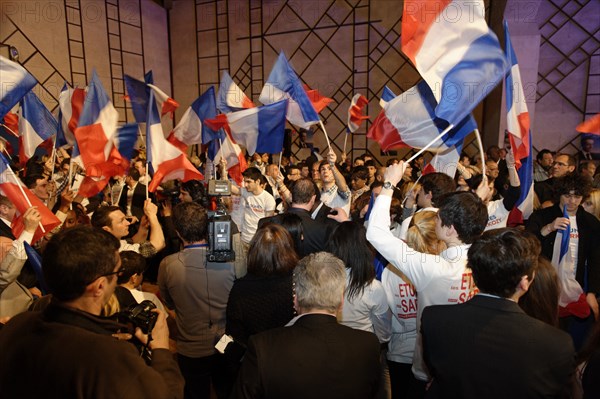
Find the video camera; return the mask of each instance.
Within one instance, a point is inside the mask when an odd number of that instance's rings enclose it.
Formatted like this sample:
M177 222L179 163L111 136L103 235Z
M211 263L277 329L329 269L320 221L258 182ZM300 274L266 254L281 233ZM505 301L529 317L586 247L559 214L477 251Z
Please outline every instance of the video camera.
M208 226L209 246L207 254L207 260L211 262L230 262L235 261L235 252L233 249L232 234L233 236L233 223L231 217L223 212L216 211L218 212L209 212Z

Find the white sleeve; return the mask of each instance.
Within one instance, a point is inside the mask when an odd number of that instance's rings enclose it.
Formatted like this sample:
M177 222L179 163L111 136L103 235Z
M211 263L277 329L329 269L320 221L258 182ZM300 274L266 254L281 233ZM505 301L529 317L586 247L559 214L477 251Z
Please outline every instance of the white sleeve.
M409 216L403 220L399 230L398 237L402 240L406 240L407 236L407 232L411 221L413 216Z
M385 291L381 283L377 280L373 280L372 285L372 297L373 303L370 312L370 318L376 335L381 343L387 342L391 339L392 331L392 314L388 304Z
M369 225L367 229L367 239L384 258L403 273L413 284L418 291L427 285L431 281L432 275L438 269L431 266L440 260L439 256L421 253L418 252L409 247L405 242L395 237L390 230L390 217L389 213L391 201L391 196L380 195L375 202L369 221Z

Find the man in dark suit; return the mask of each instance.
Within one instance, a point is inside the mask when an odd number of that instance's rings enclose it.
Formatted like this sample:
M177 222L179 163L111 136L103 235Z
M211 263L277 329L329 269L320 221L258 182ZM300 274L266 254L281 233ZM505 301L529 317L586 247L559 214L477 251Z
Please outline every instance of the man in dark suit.
M427 393L428 398L496 398L569 397L571 379L574 372L574 348L571 338L565 333L524 313L516 302L526 292L535 274L540 247L536 240L529 234L506 228L489 231L471 245L468 254L468 264L480 293L466 303L453 306L430 306L424 310L421 322L425 361L434 379Z
M330 218L325 222L322 217L319 221L311 219L311 212L317 200L318 191L316 191L316 185L309 178L302 178L295 182L291 190L292 198L292 203L286 213L292 213L300 216L303 232L302 231L303 238L299 248L299 256L303 257L309 254L324 250L329 236L337 224L336 221ZM258 226L259 228L266 223L272 223L281 224L281 214L260 219ZM342 218L345 214L339 216Z
M300 316L292 320L288 326L263 332L251 337L234 390L234 398L286 398L290 399L323 398L365 399L376 397L379 388L381 372L379 358L380 346L374 334L337 324L336 315L342 308L346 276L343 262L329 253L320 252L308 256L301 260L294 271L295 296L294 303Z
M144 214L144 205L146 198L146 185L139 183L140 175L139 171L135 167L131 167L128 172L128 174L125 178L125 183L119 199L119 206L126 216L135 216L139 222Z

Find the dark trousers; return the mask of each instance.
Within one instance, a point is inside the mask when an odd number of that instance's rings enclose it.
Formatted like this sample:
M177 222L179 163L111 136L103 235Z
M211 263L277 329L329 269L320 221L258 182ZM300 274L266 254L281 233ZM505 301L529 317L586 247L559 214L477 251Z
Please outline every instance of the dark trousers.
M191 358L178 354L177 359L182 374L185 380L184 399L210 399L210 387L212 382L219 399L227 398L231 390L231 382L228 376L225 360L223 356L218 354L201 358Z
M387 360L390 377L392 395L392 399L423 399L425 395L426 382L416 379L411 369L413 364L400 363Z
M584 344L585 344L595 322L594 314L590 310L590 315L584 319L575 316L559 317L559 328L566 332L572 337L576 352L579 352Z

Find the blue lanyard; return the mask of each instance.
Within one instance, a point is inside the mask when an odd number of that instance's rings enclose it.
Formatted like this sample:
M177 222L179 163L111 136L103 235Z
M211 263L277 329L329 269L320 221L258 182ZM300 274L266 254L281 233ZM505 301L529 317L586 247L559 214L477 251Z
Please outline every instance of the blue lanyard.
M207 247L208 247L208 244L189 244L191 245L184 246L184 249L194 248Z

